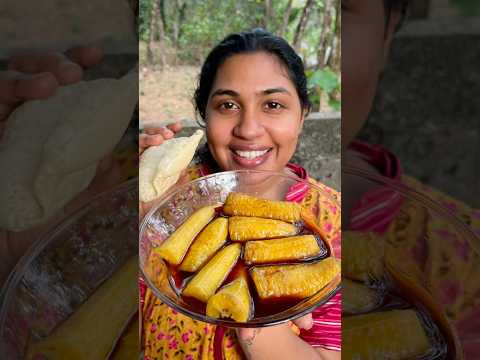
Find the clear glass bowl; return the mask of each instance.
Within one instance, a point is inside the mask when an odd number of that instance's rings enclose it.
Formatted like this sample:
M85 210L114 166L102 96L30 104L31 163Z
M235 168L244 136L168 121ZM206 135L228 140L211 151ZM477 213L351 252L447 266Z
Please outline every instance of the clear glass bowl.
M286 174L264 171L239 170L218 173L198 179L183 185L178 186L162 196L149 211L141 223L140 232L139 256L140 268L144 278L149 287L160 300L181 313L197 320L228 327L260 327L269 326L293 320L310 312L330 299L339 289L340 275L324 288L314 295L302 301L289 309L273 315L254 318L247 322L243 323L225 319L217 319L192 311L179 295L175 292L170 284L166 263L160 260L159 268L150 269L148 260L152 249L158 246L197 209L205 206L223 203L230 192L240 192L259 197L272 200L285 200L285 195L292 186L303 184L305 187L314 189L331 199L331 196L318 187L310 183Z
M395 229L389 227L384 234L384 240L389 242L396 251L403 249L401 242L414 240L416 245L410 253L395 258L399 263L393 263L387 271L386 286L403 298L418 311L421 317L428 318L426 322L431 321L444 337L436 343L436 348L418 359L464 359L463 349L477 341L480 334L478 330L466 334L460 324L460 319L455 319L449 312L450 307L448 294L438 293L431 293L430 289L419 284L418 278L419 274L406 264L410 261L405 257L413 257L418 264L425 267L421 270L427 277L427 282L437 281L442 275L429 272L429 259L433 251L439 254L444 250L448 251L452 250L441 229L447 229L451 239L456 242L453 251L461 253L468 248L471 257L480 254L480 239L464 221L453 213L449 208L455 206L450 203L440 203L426 187L410 186L408 181L399 182L355 167L342 165L342 183L345 188L353 187L383 192L383 196L397 202L400 206L391 216L397 220ZM344 192L342 199L342 209L343 217L342 230L345 239L348 230L357 236L362 236L369 230L362 230L359 221L360 217L359 213L351 214L356 202L348 198ZM459 273L449 280L467 292L469 286L476 282L474 276L460 277L466 273ZM480 316L468 318L469 329L480 329ZM362 249L355 247L354 242L350 242L352 249L347 249L344 242L342 250L344 254L361 253ZM365 223L377 216L372 206L372 211L361 219ZM411 212L404 211L407 207L421 215L415 220L410 217ZM381 311L389 306L380 305L365 312ZM418 228L413 226L405 227L409 221L417 221ZM427 231L427 222L438 227ZM469 355L465 354L466 359L478 357ZM348 300L344 295L343 300L345 305ZM348 257L344 256L344 263L348 262ZM350 219L355 219L356 223L350 223ZM431 332L432 338L436 335ZM383 206L377 203L377 207Z
M2 290L0 301L0 354L2 359L17 360L24 359L29 342L46 337L61 323L65 320L106 280L128 260L137 255L138 247L138 179L133 179L111 190L101 194L86 205L69 216L51 231L39 238L28 253L19 261ZM119 337L124 329L118 329ZM131 280L138 281L138 277Z

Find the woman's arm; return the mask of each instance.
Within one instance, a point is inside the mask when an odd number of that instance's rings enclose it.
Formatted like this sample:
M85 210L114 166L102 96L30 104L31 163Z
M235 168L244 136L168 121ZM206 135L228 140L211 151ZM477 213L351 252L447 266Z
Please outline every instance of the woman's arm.
M267 360L271 359L282 360L302 359L303 360L336 360L341 358L340 352L317 348L317 350L304 341L298 336L286 325L272 326L274 327L251 329L247 332L242 330L237 331L237 335L240 344L248 360Z

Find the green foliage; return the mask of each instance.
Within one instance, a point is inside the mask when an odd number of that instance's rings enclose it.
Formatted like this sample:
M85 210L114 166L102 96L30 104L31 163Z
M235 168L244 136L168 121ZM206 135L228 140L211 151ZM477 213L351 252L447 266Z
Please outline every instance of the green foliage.
M338 94L340 90L341 83L339 74L334 73L331 69L327 68L323 69L311 70L307 70L307 74L308 86L311 96L311 100L314 105L318 107L320 103L322 93L326 93L329 101L329 106L335 110L340 110L340 101L335 98Z
M270 0L272 18L266 19L266 0L139 0L139 36L142 41L141 48L145 54L145 42L148 41L151 21L157 21L152 18L152 5L156 3L164 21L164 50L152 46L153 51L164 51L169 54L169 62L173 58L176 64L200 65L210 50L222 39L228 34L259 27L278 34L283 31L284 38L292 45L307 0L294 0L290 10L286 28L282 29L284 25L284 18L289 0ZM340 84L340 76L316 63L318 47L322 29L320 25L325 7L324 0L315 0L310 12L306 27L300 38L300 42L297 50L309 69L313 69L308 71L309 83L315 110L318 110L322 91L328 95L331 107L338 108L339 104L334 95L339 93ZM145 61L146 56L142 56L140 61Z

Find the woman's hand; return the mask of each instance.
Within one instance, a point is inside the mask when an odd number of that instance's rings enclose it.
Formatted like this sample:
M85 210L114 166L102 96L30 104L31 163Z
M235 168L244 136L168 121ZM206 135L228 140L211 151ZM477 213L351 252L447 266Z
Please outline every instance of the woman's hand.
M145 128L143 132L139 137L139 155L141 155L148 147L161 145L164 141L173 138L175 134L181 131L183 127L181 123L177 121L177 122L170 124L165 127L155 127ZM140 221L143 217L154 204L155 200L147 203L143 202L139 202L139 215Z
M141 155L148 147L161 145L164 141L173 138L175 134L182 130L183 127L181 123L177 121L177 122L170 124L165 127L155 127L145 128L143 132L139 137L139 155Z
M35 100L46 99L54 95L60 86L76 83L82 80L85 68L99 63L103 57L103 53L100 48L87 46L73 48L64 54L52 52L40 54L40 53L15 56L10 59L7 66L8 70L0 73L0 138L3 132L5 122L13 111L24 102L30 100Z
M237 337L242 348L248 360L262 360L267 359L288 360L292 359L331 360L339 360L342 354L338 351L332 351L321 348L314 348L297 336L287 324L264 328L247 329L237 329ZM312 315L310 314L293 321L301 329L309 330L313 325Z

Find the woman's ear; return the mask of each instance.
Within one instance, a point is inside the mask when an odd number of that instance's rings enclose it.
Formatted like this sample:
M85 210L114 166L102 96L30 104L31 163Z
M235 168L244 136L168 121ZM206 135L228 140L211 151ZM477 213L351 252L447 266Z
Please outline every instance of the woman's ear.
M396 30L403 16L401 12L399 11L392 10L390 14L388 22L385 31L384 43L383 58L383 63L382 70L386 65L388 61L391 45Z

